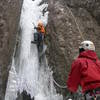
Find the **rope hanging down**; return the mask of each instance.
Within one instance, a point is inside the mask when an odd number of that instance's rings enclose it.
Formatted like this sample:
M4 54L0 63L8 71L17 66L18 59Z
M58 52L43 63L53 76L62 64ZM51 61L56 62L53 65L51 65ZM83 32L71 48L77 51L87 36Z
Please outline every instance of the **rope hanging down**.
M76 24L78 30L83 40L85 40L80 28L74 15L70 8L67 6L66 6L74 20ZM60 88L64 89L68 87L66 86L62 86L55 81L53 77L53 81L57 87L58 86ZM55 32L56 33L57 33L55 29L57 28L54 28ZM53 26L55 27L54 24ZM53 20L52 19L52 21L53 21Z
M83 40L85 40L80 28L74 15L70 8L67 6L66 6L74 20L76 24L78 30Z

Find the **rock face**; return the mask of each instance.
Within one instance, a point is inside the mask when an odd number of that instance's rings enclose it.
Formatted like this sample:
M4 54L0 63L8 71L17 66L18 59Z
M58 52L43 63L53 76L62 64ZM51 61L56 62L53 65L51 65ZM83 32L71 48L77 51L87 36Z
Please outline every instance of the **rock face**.
M13 55L14 46L16 39L16 35L18 31L18 27L20 15L22 2L24 0L1 0L0 3L0 100L4 100L4 97L6 85L7 82L8 72L10 68L9 67L11 61L12 53Z
M48 23L47 30L49 38L48 41L49 39L47 54L48 60L50 65L54 72L54 76L56 81L61 85L66 85L66 82L70 66L73 60L78 54L78 47L81 41L85 40L89 40L93 41L96 46L96 51L100 56L99 52L100 48L100 41L98 41L100 38L100 19L99 21L100 15L100 0L49 0L49 21ZM66 95L67 89L62 89L57 87L58 92L62 92L61 93Z

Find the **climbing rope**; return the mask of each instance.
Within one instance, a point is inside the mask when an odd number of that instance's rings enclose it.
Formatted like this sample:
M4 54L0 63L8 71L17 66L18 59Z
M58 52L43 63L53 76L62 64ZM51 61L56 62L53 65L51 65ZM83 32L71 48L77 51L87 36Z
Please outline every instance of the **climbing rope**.
M80 28L74 15L70 8L67 6L66 7L69 11L75 22L78 30L83 40L85 40Z
M57 83L54 79L53 77L53 81L56 85L57 86L60 88L64 89L68 87L66 86L62 86Z
M85 40L80 28L74 15L70 8L67 6L66 6L74 20L76 24L78 30L83 40ZM53 81L57 87L58 85L58 87L63 89L67 88L67 86L63 86L57 83L54 79L53 77ZM51 18L52 24L54 28L54 32L57 33L55 26L53 23L53 20L51 16Z

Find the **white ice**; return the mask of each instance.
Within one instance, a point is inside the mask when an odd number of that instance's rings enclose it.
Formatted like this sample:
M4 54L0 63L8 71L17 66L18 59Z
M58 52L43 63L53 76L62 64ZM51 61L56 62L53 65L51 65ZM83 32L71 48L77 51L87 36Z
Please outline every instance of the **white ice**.
M53 83L52 73L53 73L49 68L47 62L46 56L43 57L42 63L41 67L39 63L38 52L36 44L31 44L31 40L35 40L34 39L33 35L35 31L34 28L38 24L39 20L42 20L43 24L46 25L48 20L48 11L44 14L44 16L42 12L44 8L47 9L48 5L49 4L45 3L41 5L38 5L43 1L41 0L33 0L35 1L29 0L24 0L22 9L21 14L20 22L21 32L21 41L20 54L18 58L17 59L19 62L16 63L16 58L15 60L13 56L13 59L11 69L9 73L9 75L7 87L6 91L5 100L16 100L18 90L21 94L22 93L24 89L27 93L31 95L31 98L35 97L35 100L63 100L63 97L60 95L56 93L56 90Z

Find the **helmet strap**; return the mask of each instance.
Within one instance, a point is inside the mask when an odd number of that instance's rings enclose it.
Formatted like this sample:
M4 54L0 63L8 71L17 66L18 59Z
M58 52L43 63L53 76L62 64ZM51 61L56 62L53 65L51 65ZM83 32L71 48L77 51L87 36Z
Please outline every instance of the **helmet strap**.
M83 48L79 48L79 53L83 52L84 51L86 50Z

